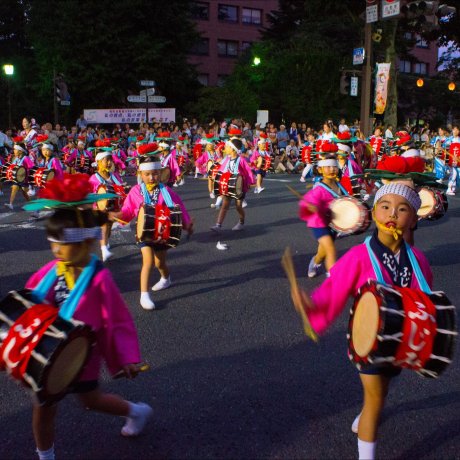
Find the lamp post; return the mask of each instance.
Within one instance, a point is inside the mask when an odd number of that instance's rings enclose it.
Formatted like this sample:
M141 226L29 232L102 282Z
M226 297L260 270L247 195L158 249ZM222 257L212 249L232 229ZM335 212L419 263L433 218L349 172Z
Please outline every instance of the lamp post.
M9 127L13 126L12 125L11 101L11 88L10 81L12 77L14 74L14 66L11 64L7 64L3 65L3 70L7 78L8 101L8 119Z

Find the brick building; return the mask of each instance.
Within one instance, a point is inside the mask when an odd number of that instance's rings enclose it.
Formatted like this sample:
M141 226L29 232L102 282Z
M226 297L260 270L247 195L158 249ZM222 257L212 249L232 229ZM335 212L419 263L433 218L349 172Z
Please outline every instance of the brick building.
M189 57L189 62L196 65L199 73L199 80L203 85L216 86L222 85L226 77L232 73L238 56L248 47L260 38L260 28L267 26L266 16L270 11L278 9L278 0L211 0L207 1L194 1L192 11L198 29L201 33L203 38L192 50Z
M409 60L399 60L398 69L400 73L416 75L423 77L430 77L437 74L437 65L439 49L436 42L429 42L418 36L413 37L413 35L409 31L406 35L407 40L412 40L415 38L416 42L415 47L411 50L411 54L420 62L413 62Z

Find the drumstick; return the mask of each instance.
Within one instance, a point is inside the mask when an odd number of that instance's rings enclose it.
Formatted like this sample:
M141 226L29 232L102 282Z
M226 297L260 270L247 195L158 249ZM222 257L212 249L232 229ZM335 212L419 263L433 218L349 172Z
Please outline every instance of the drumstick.
M303 199L303 196L297 191L292 187L288 185L287 184L287 188L295 195L300 199Z
M127 222L118 218L112 216L112 219L124 225L128 225L130 223L128 222Z
M299 289L295 273L295 269L293 263L291 252L289 247L287 247L282 257L281 262L286 274L292 291L299 293ZM297 311L301 317L303 324L305 333L308 337L314 341L318 341L318 336L313 330L311 326L307 316L303 308L298 308L296 305L295 307Z
M150 365L147 363L140 363L138 364L137 365L137 371L140 372L144 372L149 370L150 369ZM111 378L116 379L118 379L122 377L125 377L126 375L123 369L118 372Z

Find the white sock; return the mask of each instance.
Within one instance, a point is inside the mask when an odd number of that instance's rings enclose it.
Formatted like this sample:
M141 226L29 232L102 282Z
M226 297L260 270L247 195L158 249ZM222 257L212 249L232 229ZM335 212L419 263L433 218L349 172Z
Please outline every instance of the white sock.
M140 412L138 404L131 402L128 401L129 408L129 412L128 417L130 418L134 418L138 416ZM143 296L144 294L148 296L148 293L142 293Z
M150 295L149 292L141 292L141 296L140 300L143 301L143 300L147 301L151 301Z
M101 247L101 251L104 252L109 252L109 247L106 245L102 245Z
M55 460L54 444L51 448L45 451L42 451L37 448L36 450L38 454L40 460Z
M376 442L369 442L363 441L358 438L358 442L359 460L374 460L375 458Z

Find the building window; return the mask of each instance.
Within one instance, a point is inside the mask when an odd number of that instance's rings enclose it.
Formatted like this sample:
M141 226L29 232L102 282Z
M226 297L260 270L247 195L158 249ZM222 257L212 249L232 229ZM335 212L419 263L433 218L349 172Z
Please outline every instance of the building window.
M416 74L425 75L429 72L427 72L427 67L428 67L426 63L415 63L414 66L414 73Z
M399 64L399 71L402 73L410 73L411 71L411 62L406 60L401 60Z
M252 43L253 42L243 41L241 45L241 50L244 51L249 48L251 47Z
M206 86L210 85L209 84L209 74L199 74L198 77L198 81L201 85Z
M189 53L195 55L209 55L209 39L207 38L200 38L192 47Z
M236 41L224 40L218 40L218 55L220 56L237 57L238 55L238 42Z
M429 47L429 43L419 35L417 35L416 38L416 47L419 48L423 48L428 49Z
M218 87L222 87L224 86L226 81L229 75L219 74L217 80L217 85Z
M203 20L209 20L209 2L196 1L192 1L190 9L192 18L194 19Z
M218 4L218 17L219 21L222 21L236 23L238 22L238 7L234 6Z
M242 11L242 21L244 24L248 24L261 25L262 23L262 10L258 9L247 8L243 8Z

